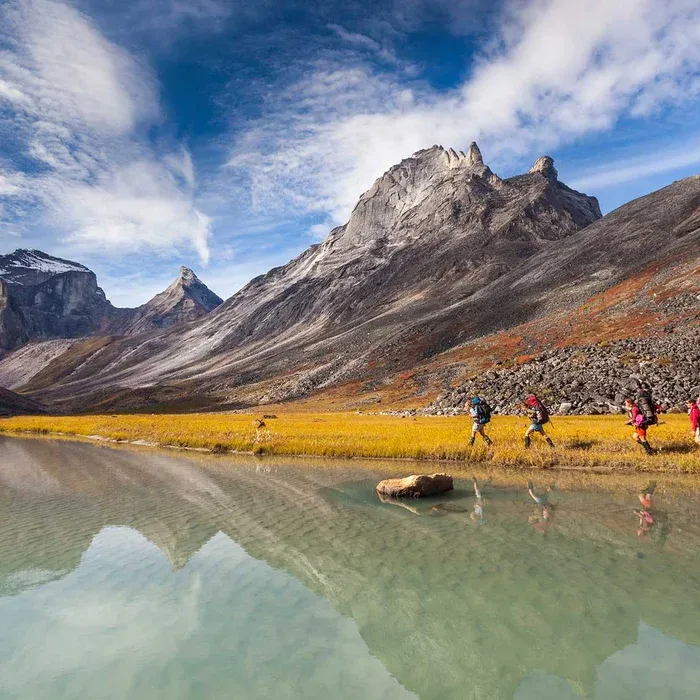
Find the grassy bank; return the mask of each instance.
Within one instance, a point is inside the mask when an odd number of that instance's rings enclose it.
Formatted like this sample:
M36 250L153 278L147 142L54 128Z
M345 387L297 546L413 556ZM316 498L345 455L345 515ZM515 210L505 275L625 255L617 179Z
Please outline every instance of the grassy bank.
M279 414L278 418L265 420L266 427L257 430L254 415L235 414L78 416L74 417L30 416L0 419L0 433L62 434L125 441L143 441L160 445L209 449L217 452L234 451L284 455L313 455L330 457L462 460L505 467L546 468L558 466L631 470L651 470L700 473L700 452L691 439L687 415L664 416L662 424L649 430L650 442L660 453L648 458L631 439L631 432L623 416L557 417L547 428L557 446L553 451L535 437L529 451L523 447L522 436L527 423L524 418L496 416L487 428L495 443L493 449L487 449L479 442L471 449L468 444L470 421L465 417L406 417L361 415L346 413L323 414Z

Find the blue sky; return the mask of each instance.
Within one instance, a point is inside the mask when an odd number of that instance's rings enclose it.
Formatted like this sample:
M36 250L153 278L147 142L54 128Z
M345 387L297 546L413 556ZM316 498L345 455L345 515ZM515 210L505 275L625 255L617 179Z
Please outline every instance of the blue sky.
M540 154L553 155L562 181L599 198L604 212L681 177L700 172L700 7L695 0L503 0L255 0L6 0L0 7L0 253L28 246L81 261L94 269L109 298L119 305L141 304L175 278L179 264L189 264L220 295L229 296L252 277L286 261L344 221L358 197L387 168L418 149L437 143L462 149L476 139L488 164L503 177L525 171Z

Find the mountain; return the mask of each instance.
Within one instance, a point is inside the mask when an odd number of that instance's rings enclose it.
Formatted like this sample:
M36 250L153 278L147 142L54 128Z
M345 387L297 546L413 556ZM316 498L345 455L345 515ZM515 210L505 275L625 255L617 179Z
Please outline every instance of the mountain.
M20 249L11 254L0 257L0 349L11 350L31 340L43 340L51 338L72 338L91 334L102 327L111 309L103 291L98 287L95 274L82 265L51 256L36 250L26 250Z
M632 202L601 218L597 201L560 183L551 157L540 157L528 173L503 180L486 166L475 143L466 154L436 146L417 153L390 169L361 197L348 222L288 264L259 277L208 314L185 325L119 337L76 342L66 349L55 347L41 357L29 347L0 362L0 378L14 376L12 387L64 409L116 410L168 404L175 410L248 406L319 395L318 406L359 407L379 402L391 406L426 405L443 390L498 363L536 356L551 347L587 346L604 341L685 331L699 323L700 177L690 177ZM693 372L692 353L675 353L668 356L679 388L693 383L682 373ZM676 368L676 357L692 358ZM16 383L21 374L30 382ZM681 347L693 345L690 336Z
M223 396L236 387L258 385L254 401L282 398L364 374L368 355L380 348L391 352L417 335L431 344L441 341L432 321L448 306L460 303L519 266L528 259L601 218L597 201L560 183L551 157L539 158L529 173L502 180L487 167L475 143L466 154L436 146L420 151L389 170L360 199L347 224L331 231L324 243L312 247L290 263L256 279L200 321L175 332L121 339L100 357L110 357L108 373L97 358L93 366L81 357L80 382L73 377L60 392L76 390L83 399L94 392L102 398L115 388L142 396L144 388L183 386L183 394L216 392ZM261 387L273 378L268 390Z
M110 326L110 331L133 335L165 328L181 323L185 323L202 317L221 304L223 300L211 291L195 274L191 269L183 266L177 279L163 292L157 295L147 303L136 309L124 319L123 326L118 322L113 322Z
M0 350L13 350L31 341L78 338L97 335L115 335L136 334L156 330L200 318L223 301L207 288L192 271L184 267L173 284L146 304L135 309L116 308L107 300L93 272L83 265L51 256L40 251L20 249L11 254L0 257Z

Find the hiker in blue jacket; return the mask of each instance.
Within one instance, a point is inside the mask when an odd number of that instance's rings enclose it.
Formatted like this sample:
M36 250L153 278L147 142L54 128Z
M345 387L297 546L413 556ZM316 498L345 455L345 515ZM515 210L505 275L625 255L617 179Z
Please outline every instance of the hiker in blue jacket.
M471 402L469 412L472 417L473 422L470 440L470 446L474 445L477 433L480 434L487 446L491 446L493 444L491 439L485 433L485 425L490 422L492 409L488 404L479 397L474 397Z

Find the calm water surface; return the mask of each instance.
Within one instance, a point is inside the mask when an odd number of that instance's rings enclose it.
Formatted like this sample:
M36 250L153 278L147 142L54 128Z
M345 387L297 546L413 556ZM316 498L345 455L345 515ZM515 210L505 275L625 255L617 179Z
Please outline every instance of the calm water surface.
M523 490L484 486L484 502L478 505L466 481L449 498L420 504L379 503L372 487L381 475L361 470L300 469L263 461L236 462L63 442L0 438L0 697L37 700L86 699L402 699L559 700L700 698L700 525L697 494L656 496L653 525L640 530L633 487L619 493L552 491L550 520Z

